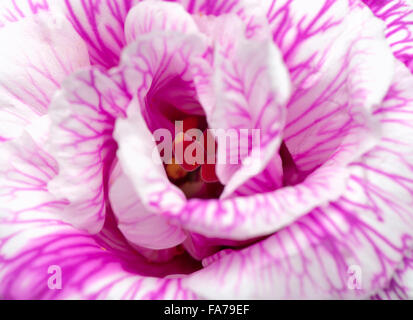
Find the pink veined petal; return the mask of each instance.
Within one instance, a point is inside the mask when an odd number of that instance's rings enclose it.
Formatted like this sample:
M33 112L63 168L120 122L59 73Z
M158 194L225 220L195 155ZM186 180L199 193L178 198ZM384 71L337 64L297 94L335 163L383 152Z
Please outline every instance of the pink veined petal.
M87 44L91 58L92 63L107 68L113 67L118 64L121 52L125 44L124 27L126 16L129 11L139 0L105 0L101 1L89 0L64 0L63 6L69 19L78 33Z
M125 33L128 44L138 39L140 41L148 38L139 45L144 51L140 53L147 59L152 53L148 52L151 48L149 45L150 34L154 32L167 32L184 35L184 34L201 36L197 26L191 16L178 4L166 2L142 2L137 5L129 12L125 25ZM148 94L147 100L150 101L151 107L154 111L149 111L152 113L147 121L152 122L154 118L162 118L166 116L157 114L159 112L170 112L164 105L173 105L175 108L188 114L204 116L204 112L198 100L198 97L190 76L186 76L188 81L182 75L176 74L174 79L166 77L164 82L162 79L155 79L150 84L156 89L155 82L159 81L159 85L158 90L152 89L152 94ZM152 71L163 67L168 68L168 59L160 56L155 58L160 64L151 66ZM129 49L129 53L124 54L123 64L128 60L132 60L135 54ZM164 119L164 121L158 119L158 127L168 128L168 123L171 119ZM155 41L153 47L155 51L169 50L167 47L163 49L159 47L161 41ZM187 65L184 60L182 65ZM200 48L204 47L203 43Z
M0 226L0 299L193 299L197 296L181 286L183 275L198 270L200 266L186 255L182 255L166 263L157 265L150 262L132 250L116 227L113 217L109 213L102 231L97 235L93 236L60 221L59 217L60 211L68 203L53 196L47 189L48 182L56 176L58 169L56 161L36 144L27 133L19 138L3 143L0 147ZM62 277L60 290L56 285L57 267Z
M119 232L114 231L110 225L105 227L98 235L92 236L37 212L35 219L29 217L19 220L1 219L0 232L0 298L5 299L85 299L89 300L114 299L130 300L153 299L194 299L198 297L191 291L182 287L182 275L193 271L199 268L191 259L185 256L160 265L149 262L132 250L125 242ZM56 280L52 277L61 274L61 289L56 289ZM171 276L175 272L180 276Z
M0 212L1 217L7 217L11 211L15 214L14 218L18 219L18 215L33 214L40 209L46 213L63 208L68 202L51 196L47 191L47 182L56 175L58 168L57 163L51 155L39 147L28 133L23 133L21 137L17 138L12 141L7 141L0 146L2 151L1 162L0 187Z
M56 10L47 12L42 11L35 15L25 17L0 29L0 40L3 44L0 49L0 141L8 140L19 135L26 126L47 112L50 101L54 93L59 89L61 81L76 69L89 65L89 58L86 47L71 25L65 18L61 12Z
M374 123L370 122L367 110L373 105L381 100L388 87L393 68L392 57L382 37L383 25L372 21L370 12L358 4L342 2L320 1L311 4L307 2L299 3L264 1L260 6L268 11L267 15L273 34L273 39L280 48L292 78L293 84L293 95L288 105L287 122L283 139L292 157L296 173L291 174L295 181L287 181L287 184L293 184L303 180L307 174L333 156L344 165L372 146L376 132ZM235 195L246 195L258 192L272 191L280 185L281 177L268 176L268 172L276 172L280 164L273 164L251 181L235 191ZM211 71L205 66L199 65L195 74L198 92L207 111L212 110L215 103L212 92ZM244 14L243 21L254 21L256 26L265 25L260 18L260 10L251 14ZM364 22L370 26L364 29L353 27L352 19ZM300 28L285 28L283 17L293 26L301 20ZM339 146L341 155L334 154ZM345 32L349 28L354 28L353 32ZM375 72L381 75L370 77ZM241 1L238 6L246 5ZM295 8L289 11L290 5ZM377 67L380 60L380 68ZM381 56L376 55L379 51ZM326 32L316 32L322 30Z
M412 250L407 251L403 260L396 269L392 278L385 287L380 290L370 297L373 300L397 300L412 299L413 295L413 267Z
M171 0L171 2L176 2L180 4L184 7L186 11L192 14L199 14L201 13L205 15L216 15L214 16L223 15L228 13L232 13L238 9L240 3L244 3L247 1L241 0L218 0L214 1L206 0Z
M238 240L246 240L270 234L291 223L317 206L322 205L338 198L344 190L347 173L345 169L330 163L321 168L308 177L304 182L296 186L282 188L275 191L242 197L236 197L220 200L189 199L187 203L179 213L164 212L185 228L211 238Z
M126 115L126 108L129 103L129 98L122 88L105 74L97 70L84 70L76 73L64 81L61 89L56 95L51 104L49 113L52 125L48 146L59 165L59 175L49 183L50 190L55 194L70 201L70 205L61 213L61 218L79 228L87 230L92 233L97 233L103 226L106 208L108 175L117 147L112 135L115 119Z
M238 1L226 15L222 17L206 16L201 12L193 17L203 33L207 34L216 52L215 59L222 60L221 67L227 66L226 70L237 69L241 66L241 59L229 59L230 52L234 51L234 39L250 39L242 44L246 47L248 42L253 46L271 42L269 30L264 8L259 1ZM212 115L209 120L210 124L215 120L221 124L217 127L226 128L231 125L231 119L235 118L236 123L242 122L242 125L236 126L230 129L238 130L238 136L246 138L248 134L242 133L237 129L241 128L249 130L249 138L252 138L252 123L248 123L247 116L250 108L246 108L243 113L238 112L234 115L228 112L232 109L245 107L247 102L240 90L242 80L247 80L247 72L225 79L225 73L221 71L215 71L204 61L199 61L195 66L194 77L199 97L207 116ZM236 165L230 165L231 157L226 156L226 165L217 165L218 175L224 182L230 177L234 178L225 188L222 198L232 195L242 196L275 190L281 186L283 178L281 160L277 153L273 155L270 162L266 163L268 159L259 159L261 155L259 154L254 160L256 167L245 165L242 170L243 164L240 158ZM277 91L278 100L287 100L287 94L290 90L290 80L287 72L277 53L270 49L259 54L271 56L271 52L276 55L267 59L252 58L256 65L268 63L270 72L260 73L258 78L263 79L269 74L278 75L279 79L272 79L270 83L276 84L269 90ZM251 153L251 142L244 148L239 148L240 141L235 141L232 147L239 150L234 153L239 156L243 153L241 159L245 160L246 154ZM225 147L221 144L219 156L225 159L225 152L231 149L230 142ZM221 96L221 105L225 97L229 98L224 108L217 108L217 96ZM237 91L238 99L232 93L226 94L224 86L230 87L231 91ZM269 125L261 131L268 138ZM214 114L226 114L228 118L213 117ZM280 111L279 120L286 117L282 115L282 107L274 109ZM250 84L251 88L260 86L246 81L244 87ZM270 148L266 148L267 158L272 154ZM238 53L244 54L243 49L238 48ZM224 85L219 86L215 85L224 81ZM254 171L259 172L249 179ZM283 125L283 121L276 121L279 125ZM234 62L232 66L228 68L229 62ZM283 72L286 78L281 79ZM258 90L251 90L250 94ZM245 103L238 103L241 99ZM238 176L233 175L238 171ZM262 118L268 115L268 111ZM258 127L263 123L257 123ZM278 102L273 100L273 104ZM280 142L275 142L275 146Z
M219 254L223 251L225 251L224 247L245 247L260 240L259 238L250 239L246 241L237 241L225 239L212 238L208 238L202 235L197 233L192 232L188 234L187 239L183 242L183 246L190 255L195 259L201 261L204 267L208 264L209 258L212 258Z
M137 39L141 35L156 31L173 31L183 33L198 33L199 31L193 19L184 9L181 5L174 3L158 1L160 2L141 2L130 10L126 19L125 26L125 35L127 43L130 43Z
M368 139L374 129L374 124L368 121L370 109L381 101L387 91L393 72L393 57L383 37L384 25L374 18L370 11L358 2L350 1L317 1L311 2L298 0L285 2L265 1L268 8L267 15L273 35L273 39L280 49L293 82L294 92L287 108L287 121L284 132L284 140L299 171L312 171L334 154L340 145L347 145L349 161L357 157L357 151L370 146Z
M266 165L262 171L258 174L252 177L244 183L238 187L236 189L231 196L250 196L256 194L274 191L279 188L283 187L284 176L286 176L280 156L277 154L275 154ZM255 158L253 161L257 161Z
M169 219L168 215L179 213L187 201L182 191L168 181L152 132L160 128L173 130L173 124L167 116L161 114L162 105L170 106L175 104L176 100L169 100L170 96L163 93L169 91L171 83L187 84L183 87L193 89L188 91L190 98L197 94L192 83L191 64L193 60L201 57L206 50L204 38L196 34L188 35L170 31L168 32L155 32L143 35L125 50L121 64L116 74L126 86L130 95L135 97L128 109L128 115L126 119L119 119L116 124L115 137L119 147L118 156L122 170L130 179L134 188L146 211L138 212L133 216L137 219L145 212L151 213L162 218L156 220ZM187 235L179 232L179 228L169 228L177 235L176 239L180 242L184 240ZM139 240L132 231L127 235L128 239L139 244ZM147 104L157 100L159 104ZM176 104L177 108L183 107ZM166 248L164 242L162 246Z
M349 24L354 19L364 23L364 29L343 35L341 40L335 44L334 52L327 51L322 54L332 54L332 61L339 59L333 66L327 61L322 60L328 67L327 71L320 65L323 75L314 82L314 86L302 87L304 78L297 82L297 75L308 75L308 69L291 72L296 86L288 112L290 120L285 133L284 139L299 170L310 170L311 174L302 180L291 184L292 186L252 196L231 198L222 200L207 200L191 199L176 218L185 228L209 237L243 240L270 234L281 229L316 208L339 198L345 187L348 176L347 165L378 144L381 126L371 113L373 107L380 103L387 91L392 78L394 63L394 59L382 34L382 23L373 17L370 11L365 8L350 7L343 25ZM291 63L306 56L319 55L310 50L307 46L313 43L310 36L307 44L297 44L298 50ZM324 42L342 33L341 24L333 24L331 28L337 25L338 30L323 33ZM324 12L323 19L329 21L330 14L346 8L339 5ZM313 33L314 41L318 42L318 34ZM319 48L314 44L309 48ZM308 67L314 67L310 61Z
M369 6L375 15L386 23L386 36L395 56L408 66L413 73L413 2L410 0L391 0L387 1L373 0L363 0L364 3Z
M154 238L160 237L159 246L152 247L152 249L160 249L167 248L180 243L187 237L181 229L175 226L168 226L168 221L160 215L166 212L173 214L179 212L186 201L185 196L181 190L168 181L158 150L151 134L141 115L137 106L136 99L129 108L127 119L117 119L114 135L119 147L117 154L122 170L129 179L132 186L135 197L139 202L139 208L130 213L132 219L137 223L148 214L148 219L152 219L160 225L158 230L152 230ZM126 235L129 240L139 245L151 248L149 241L142 243L145 239L140 239L138 231L130 228ZM115 213L119 218L122 230L122 224L128 222L122 212L115 209ZM168 243L168 239L164 238L166 231L175 237L169 239L172 243Z
M379 145L350 166L350 177L345 191L339 199L325 206L320 206L307 215L288 227L284 228L267 239L245 249L211 257L205 262L206 268L192 275L184 281L184 285L204 297L217 299L229 296L240 299L257 298L273 299L292 298L310 299L366 298L375 294L390 283L404 261L410 256L413 245L413 215L412 208L413 178L412 165L413 161L412 134L413 97L412 92L413 78L408 70L400 64L393 79L394 83L387 95L383 104L374 108L374 115L382 124L383 137ZM410 281L408 272L404 280ZM220 291L215 290L219 282ZM405 285L411 287L411 283Z
M201 27L206 34L212 25L208 23L216 17L228 15L238 16L245 23L245 34L248 39L255 37L268 36L268 32L266 14L267 5L265 0L217 0L213 1L207 0L172 0L170 1L178 3L184 7L186 11L190 13L196 21L199 27ZM223 34L227 33L227 30L232 30L230 25L226 25L227 29L222 29L216 28L216 34Z
M42 12L49 11L50 8L48 0L22 0L18 1L14 0L3 0L0 5L0 29L4 27L9 24L17 22L24 19L29 16L35 15Z
M267 166L271 160L277 163L272 167L278 174L276 185L281 186L282 176L281 158L276 154L281 143L281 132L286 118L285 105L289 98L291 89L289 75L283 63L279 52L270 39L258 41L254 39L248 41L244 34L245 27L239 18L231 16L217 19L210 23L216 23L217 29L230 30L225 34L213 33L216 38L212 39L215 47L213 66L211 74L212 79L206 81L212 84L212 90L208 94L214 97L214 103L206 108L207 118L210 128L218 131L214 132L218 142L217 159L217 175L225 186L222 198L229 196L245 182L261 173ZM198 84L202 101L203 83ZM240 35L234 38L234 34Z
M182 92L183 101L197 97L194 87L191 83L192 78L191 69L192 61L202 56L206 49L203 37L195 34L189 35L170 30L166 27L168 33L154 32L143 35L133 44L128 47L123 56L119 72L131 95L137 95L137 100L129 106L130 115L128 120L118 120L115 134L119 147L118 155L122 169L130 178L145 209L143 212L137 212L133 216L136 220L144 212L152 212L154 220L167 222L163 216L166 212L173 214L180 211L186 200L182 192L169 182L159 158L157 149L150 132L160 128L165 128L173 130L169 126L173 125L167 117L154 113L157 108L161 109L162 104L172 105L183 111L191 110L193 114L197 113L196 108L179 103L180 99L170 92ZM131 229L128 238L133 242L139 244L136 232ZM150 131L145 131L146 125L136 111L142 111ZM174 233L180 236L176 239L183 241L186 237L185 233ZM155 233L155 237L163 233ZM149 108L148 101L152 102Z
M154 32L142 35L124 50L121 63L118 72L131 96L137 95L140 108L149 127L152 132L160 128L174 132L174 125L169 116L171 106L183 112L202 114L203 110L198 101L191 68L194 60L201 58L207 49L206 38L201 34L185 34L168 30L160 32Z
M119 228L125 237L132 243L141 247L156 250L166 249L174 247L182 243L186 238L186 234L180 227L169 224L167 219L148 210L141 199L140 195L135 189L130 177L124 173L119 162L111 173L109 196L111 202L111 206L117 219ZM142 161L142 157L149 156L138 152L134 152L134 141L139 144L146 139L151 138L139 133L141 132L134 127L146 125L143 123L129 122L128 124L119 124L118 131L117 130L120 148L119 157L125 156L130 157L136 166L141 166ZM170 206L176 205L171 198ZM144 188L148 188L148 184L144 184ZM178 196L178 204L182 198ZM151 148L156 149L155 144ZM120 162L124 162L122 158ZM162 182L167 184L167 181Z
M222 242L214 243L208 239L201 235L194 233L190 233L182 245L185 249L191 256L200 261L205 258L212 255L216 254L221 249Z

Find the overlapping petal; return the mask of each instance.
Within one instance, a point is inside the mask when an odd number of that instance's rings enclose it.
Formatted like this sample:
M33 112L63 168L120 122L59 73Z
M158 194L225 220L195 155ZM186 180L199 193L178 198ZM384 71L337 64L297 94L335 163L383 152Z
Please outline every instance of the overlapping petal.
M181 257L170 262L158 265L149 262L130 248L123 239L121 234L115 232L113 226L106 226L98 236L92 236L62 223L58 220L47 219L38 211L34 222L29 219L9 221L2 220L0 227L1 242L0 255L0 298L5 299L83 299L91 300L98 299L123 299L127 300L150 299L197 299L196 295L189 290L182 287L182 278L176 277L164 278L171 274L180 274L189 273L200 267L187 256ZM55 285L57 271L62 276L60 289Z
M26 87L17 86L19 98L8 88L1 97L12 106L0 120L12 121L17 130L8 136L0 136L0 223L0 298L176 299L201 297L206 298L407 298L411 296L413 229L412 197L413 193L413 79L410 72L399 62L394 70L393 58L383 36L384 25L357 1L225 1L179 1L192 16L175 3L145 2L130 10L138 1L86 1L64 0L61 7L87 45L93 63L108 68L114 66L125 43L131 43L124 53L119 67L107 73L93 68L79 72L66 80L50 106L52 144L42 149L37 145L46 142L41 125L48 131L49 117L43 115L63 76L88 63L85 47L71 51L39 57L39 63L50 57L56 66L52 71L23 66ZM212 128L263 128L264 153L258 169L250 171L246 167L218 168L218 175L228 186L221 200L186 199L182 191L169 182L151 134L158 128L172 129L171 109L206 116ZM374 13L387 23L387 35L394 52L407 66L410 62L410 11L402 1L390 1L387 6L372 6ZM0 12L0 28L17 28L24 21L35 21L38 28L45 21L40 11L49 9L47 1L7 2ZM234 44L210 27L227 18L234 23L228 30L242 30L246 38ZM58 267L63 277L63 290L50 289L50 267ZM68 27L68 21L49 14L52 24ZM6 141L20 135L32 116L37 118L19 139ZM285 166L286 152L294 168L289 173ZM62 55L69 63L78 63L72 67L59 62ZM266 12L270 30L262 19L262 11ZM275 44L266 40L269 29ZM293 94L286 107L290 90L291 78ZM230 13L226 18L203 15L219 15ZM192 257L202 261L203 269ZM182 246L189 252L182 255Z
M174 3L156 1L154 2L141 2L131 9L128 14L125 24L125 36L128 43L130 43L138 39L140 35L146 34L151 32L160 31L172 31L182 33L197 33L199 32L198 28L190 14L188 14L182 6Z
M14 23L26 18L26 17L35 15L44 12L49 11L50 9L49 0L25 0L21 1L5 0L0 5L0 28L2 28L9 24Z
M159 214L166 211L174 213L179 212L186 200L182 191L168 181L166 174L155 143L152 138L151 134L138 110L136 103L132 103L131 109L128 119L121 119L116 122L115 137L119 147L117 154L119 159L118 173L114 171L110 188L110 197L113 209L118 220L120 229L128 240L135 244L145 248L157 250L171 248L183 242L187 234L178 226L169 224L167 219Z
M57 198L47 190L47 185L58 173L58 163L26 133L22 137L1 145L0 194L0 298L5 299L188 299L196 297L192 292L182 287L179 277L160 279L167 276L190 273L199 268L198 264L185 255L161 265L154 265L138 254L130 247L116 227L116 223L109 211L103 230L97 235L93 236L86 232L77 229L60 221L60 212L68 203L64 200ZM52 276L61 276L61 281L56 278Z
M185 284L202 296L220 298L228 296L239 298L366 298L389 285L394 273L411 250L413 243L412 225L413 221L412 204L413 180L412 163L413 159L411 118L413 113L412 78L410 73L405 67L400 65L394 78L394 83L383 104L375 108L374 113L383 126L383 137L379 145L350 166L350 177L345 191L339 199L325 206L321 206L288 227L281 230L265 240L240 251L230 251L205 260L207 267L202 271L185 280ZM215 288L219 282L220 288L218 296Z
M388 90L393 74L393 57L382 34L383 24L374 18L368 9L358 6L346 6L346 4L320 1L320 12L301 3L308 11L294 10L295 15L290 17L311 24L305 29L306 37L296 34L286 36L292 42L284 43L280 40L279 44L292 77L294 93L287 107L287 121L283 137L297 168L296 180L289 183L293 186L251 196L220 200L210 200L190 199L180 215L176 217L186 228L210 237L243 240L269 234L280 229L314 209L338 198L345 189L347 174L347 165L372 148L379 140L379 125L371 113L372 108L381 102ZM321 27L327 29L321 33L314 32L319 28L314 25L316 18ZM356 19L359 23L351 28L352 32L345 31ZM300 30L288 30L294 34ZM273 10L282 9L274 6Z
M115 119L126 115L126 109L129 103L129 97L120 86L107 75L95 69L79 71L64 81L62 88L56 95L50 107L49 114L51 118L52 126L50 133L50 149L59 164L59 174L48 186L53 193L70 201L70 205L61 213L63 219L82 229L95 233L102 228L105 216L107 195L107 183L112 162L114 159L117 146L112 136Z
M269 1L268 17L273 35L273 39L280 49L290 74L293 83L294 93L288 105L287 121L284 132L284 140L299 171L312 171L334 154L340 145L346 145L350 161L358 156L357 150L370 148L369 137L375 126L369 119L368 110L381 101L388 89L393 72L393 58L383 38L384 25L375 19L369 10L356 2L348 1L289 1L285 2Z
M261 41L247 40L244 34L245 28L242 23L238 23L239 30L226 34L226 38L214 39L214 56L212 77L213 91L208 93L216 99L212 107L207 110L207 119L211 129L215 129L218 142L217 159L217 175L226 186L224 192L223 197L230 195L239 187L247 181L263 171L273 157L278 157L278 163L272 167L279 176L278 186L281 186L282 174L281 160L277 153L282 137L282 129L285 123L286 113L285 107L290 95L290 82L288 73L282 61L280 54L269 38ZM219 26L225 30L231 30L230 24L238 25L234 19L228 18L224 24ZM227 142L228 136L234 133L236 137ZM233 40L233 34L238 34L237 41Z
M131 23L127 25L126 33L136 34L138 31L142 33L135 42L125 49L120 66L115 74L126 87L130 95L135 97L128 109L127 119L118 121L115 134L119 147L118 156L121 169L129 177L138 206L130 210L128 216L116 204L115 213L128 240L137 245L153 249L165 249L181 243L187 236L179 227L171 225L161 214L166 211L172 214L180 211L186 200L184 194L168 180L151 133L157 129L169 129L173 133L174 124L168 117L168 108L172 106L182 110L202 113L202 108L196 100L196 91L192 83L191 60L201 56L206 50L204 39L200 34L196 34L197 28L189 16L188 21L192 22L192 30L174 30L174 24L162 23L157 27L153 25L148 29L140 29L139 22L133 19L134 15L148 13L148 21L151 20L152 9L158 12L164 10L162 5L146 4L137 6L131 13ZM143 221L158 225L146 236L132 226ZM179 6L171 5L178 11ZM170 17L164 17L167 21Z
M363 0L364 3L369 6L375 15L386 23L386 36L395 56L413 71L413 2L410 0L393 0L389 1L369 0Z
M174 124L169 115L173 108L185 112L191 111L197 114L203 113L202 108L197 99L191 66L194 60L201 58L207 49L206 39L199 33L188 34L166 30L164 31L157 31L141 35L139 39L125 49L119 69L119 74L125 84L128 91L131 96L137 95L139 105L150 130L153 132L157 129L169 129L174 133Z
M91 58L92 63L108 68L116 66L119 62L121 52L126 43L125 40L124 25L127 13L139 0L124 0L120 1L112 0L97 1L93 0L86 0L82 1L76 0L63 0L62 7L65 11L68 18L72 23L78 33L87 44Z
M76 69L89 65L89 57L86 47L71 25L59 10L44 12L36 12L44 6L37 5L36 2L24 1L25 6L16 7L21 14L20 19L15 23L11 23L0 29L0 40L3 44L0 49L1 72L0 79L0 141L9 139L18 136L26 126L34 120L47 113L48 107L53 94L60 88L61 81ZM24 15L26 6L38 14L29 16Z

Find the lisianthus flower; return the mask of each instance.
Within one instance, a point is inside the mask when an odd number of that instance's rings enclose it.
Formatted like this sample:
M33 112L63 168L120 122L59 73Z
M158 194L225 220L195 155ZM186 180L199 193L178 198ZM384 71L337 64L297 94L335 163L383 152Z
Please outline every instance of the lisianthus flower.
M156 1L5 0L0 6L0 263L0 298L11 299L272 299L410 298L413 294L413 145L412 4L406 1L313 0L276 1L272 0ZM212 138L213 153L203 144L204 157L216 160L212 165L178 158L177 148L188 149L185 137L192 128L201 132L198 143ZM233 149L221 132L232 132L253 141L252 132L260 132L257 144L240 145L235 161L227 161ZM157 135L160 129L171 134L174 151L165 164ZM184 128L180 136L175 130L176 121Z

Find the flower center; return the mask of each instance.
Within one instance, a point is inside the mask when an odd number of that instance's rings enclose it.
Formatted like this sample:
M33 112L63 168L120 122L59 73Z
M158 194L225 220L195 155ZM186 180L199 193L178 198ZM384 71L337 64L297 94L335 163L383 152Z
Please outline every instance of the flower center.
M189 116L175 123L182 125L178 132L175 136L172 147L173 155L171 161L164 165L169 180L180 188L188 198L217 198L222 193L223 187L216 174L215 166L216 162L216 143L214 138L207 129L205 118L198 116Z

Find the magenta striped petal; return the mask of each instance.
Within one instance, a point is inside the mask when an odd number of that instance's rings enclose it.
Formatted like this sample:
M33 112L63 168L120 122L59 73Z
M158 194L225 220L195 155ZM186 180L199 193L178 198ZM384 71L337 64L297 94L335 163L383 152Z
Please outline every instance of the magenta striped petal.
M138 44L132 45L125 49L120 69L126 70L125 81L131 84L129 94L133 95L137 89L142 109L148 109L144 113L152 131L158 128L170 128L172 122L162 114L165 103L169 103L179 110L189 114L204 115L204 111L198 100L199 100L193 81L191 71L184 68L190 64L192 69L192 61L179 61L175 59L186 59L182 57L178 58L179 52L167 52L176 50L172 46L170 48L166 42L162 48L162 38L166 38L169 32L174 39L184 35L193 35L193 42L199 42L199 46L195 43L189 45L189 51L197 51L193 54L198 54L205 50L205 40L202 36L193 18L179 4L162 2L142 2L137 5L129 12L125 26L125 32L128 43L138 40ZM128 80L129 74L133 71L138 74L140 70L139 62L145 65L142 74L133 75L136 79ZM133 82L139 82L145 79L146 71L150 74L144 87L138 88ZM153 93L147 97L149 102L143 102L143 100L152 85ZM155 76L163 67L168 75ZM168 63L169 54L173 57L173 61L169 67ZM182 75L175 68L182 68ZM160 38L151 44L152 39L159 37ZM152 57L155 52L160 56ZM151 108L146 107L150 102ZM158 31L163 35L157 35ZM134 61L137 57L139 61Z
M313 1L310 7L307 1L297 0L286 6L276 1L270 1L268 17L273 34L273 39L280 49L290 74L295 89L288 106L287 122L284 131L284 140L298 169L305 172L313 170L326 161L343 141L344 137L355 136L354 142L347 142L349 150L352 143L355 151L359 149L358 143L360 135L368 134L369 130L366 126L368 116L363 113L382 100L387 90L393 71L393 59L383 38L384 25L372 18L371 12L356 2L338 1Z
M212 200L190 199L179 214L164 212L188 229L209 237L238 240L245 240L273 233L297 219L319 205L323 205L329 201L337 199L345 188L347 173L345 169L328 164L308 177L305 182L293 187L287 187L271 192L243 197L236 197L223 200L214 199Z
M387 1L373 0L363 0L363 2L369 6L375 15L386 23L386 36L396 57L408 66L413 73L413 2L410 0L391 0Z
M150 211L145 205L142 199L142 189L152 188L153 184L157 184L152 179L161 179L159 184L169 185L167 179L162 167L158 170L153 167L146 168L144 165L147 161L144 157L151 157L151 154L146 154L135 149L146 140L151 141L147 136L142 134L137 128L146 124L136 122L117 124L117 139L120 149L118 153L121 163L128 163L125 166L129 173L132 168L128 164L135 166L139 166L140 176L125 174L119 164L115 167L110 180L110 192L109 197L111 202L111 206L117 219L119 228L125 237L132 243L141 247L157 250L171 248L180 244L186 239L186 234L180 227L169 224L167 219ZM161 207L163 206L168 207L179 205L182 200L182 195L176 190L170 190L170 203L157 203ZM148 174L141 176L148 171L158 174L156 176L152 174L149 181ZM156 148L154 143L147 149L152 153ZM136 188L132 181L139 181L139 188ZM169 196L165 193L165 199Z
M137 95L138 104L151 131L161 128L169 129L174 132L174 124L166 115L162 105L169 103L181 111L202 114L203 110L197 99L197 94L193 80L194 61L202 57L207 49L206 39L200 34L193 34L187 35L177 32L166 31L161 32L145 34L124 50L121 63L118 69L119 76L125 84L128 92L132 96Z
M140 200L140 205L144 207L132 215L136 222L144 215L152 212L155 216L148 215L148 218L153 219L164 226L174 237L170 240L177 244L184 240L185 236L179 228L171 226L167 228L167 221L162 222L162 219L157 219L155 215L160 215L167 211L173 215L179 212L186 201L185 196L182 191L172 184L168 179L154 141L149 130L137 108L136 99L129 108L127 119L120 119L117 121L114 135L119 147L117 154L122 171L127 175L134 189ZM139 237L138 233L130 229L125 236L135 243L142 246L144 244L150 248L148 243L144 243L138 241ZM123 213L119 211L115 211L120 220L121 225L127 222ZM164 239L162 248L162 240L160 243L161 247L151 249L160 249L171 247L165 244L168 239ZM163 235L162 230L158 229L159 233L152 231L154 236L159 237Z
M125 24L125 36L128 43L130 43L137 39L141 35L152 32L161 31L170 31L184 33L198 33L198 29L194 21L181 5L167 2L141 2L129 11Z
M117 229L112 214L108 214L103 230L97 235L93 236L60 221L60 212L68 203L53 196L47 189L48 182L56 176L58 169L56 161L46 152L36 145L29 135L26 134L20 138L4 143L0 147L0 216L0 299L7 299L192 299L197 297L190 291L182 287L180 278L174 274L189 274L200 267L185 254L167 263L157 265L150 262L135 252L126 242ZM61 289L54 287L56 283L51 280L57 267L60 271L61 279Z
M18 136L22 130L33 121L46 113L53 94L59 89L61 81L69 74L79 68L89 65L89 57L85 45L61 12L56 11L50 12L36 11L43 7L37 7L29 1L23 1L24 6L16 7L21 14L20 19L15 23L11 23L0 29L0 40L3 44L0 49L0 141ZM38 15L24 16L31 7ZM11 0L5 2L12 4Z
M63 0L66 13L68 18L72 23L74 27L86 43L88 47L92 63L108 68L118 65L121 51L125 44L124 27L126 16L131 7L140 0L105 0L101 1L87 0Z
M218 0L214 1L206 0L171 0L171 2L177 2L183 6L189 13L193 14L197 14L201 13L205 15L213 15L217 16L235 12L241 8L245 6L240 4L244 4L248 1L240 0Z
M410 0L369 1L340 0L296 0L292 1L206 0L156 1L122 0L62 0L52 5L45 0L4 1L0 5L0 39L12 45L0 49L0 60L5 61L0 78L0 299L257 299L407 299L413 296L413 211L413 91ZM226 186L220 199L186 198L183 191L169 181L152 136L158 128L173 130L173 120L182 116L181 112L204 116L212 129L261 129L259 166L237 165L217 165L217 175ZM72 72L89 64L89 60L100 68L90 67L66 77ZM50 282L55 271L62 277L57 285ZM218 142L219 160L228 150Z
M124 299L128 300L149 299L196 299L197 297L193 292L183 287L181 278L177 277L164 278L171 272L180 274L192 272L197 266L188 257L160 265L148 262L120 240L113 238L122 236L106 228L97 236L93 237L54 220L42 218L42 214L38 214L38 221L7 222L3 220L0 227L1 232L0 259L0 298L5 299L110 299ZM61 290L49 286L57 266L62 276ZM22 244L24 248L15 246L16 241ZM3 232L7 227L9 232Z
M282 176L281 158L276 154L281 142L281 132L285 123L286 113L285 106L290 96L290 79L279 52L269 38L262 40L253 39L247 40L244 31L245 27L240 19L235 16L228 16L209 21L214 52L213 70L209 72L211 79L203 79L203 74L194 74L197 80L200 97L204 102L210 129L218 130L216 136L218 140L217 161L217 175L225 186L223 197L227 197L247 181L263 171L273 157L278 157L278 162L272 167L278 174L278 181L275 182L276 186L281 186ZM242 145L238 138L236 142L238 151L234 156L234 141L227 143L220 142L220 135L227 139L226 135L230 130L234 130L238 137L245 136L245 129L249 138L255 141L253 145ZM255 139L252 130L258 130L259 144ZM214 97L213 103L208 107L208 99ZM203 88L205 84L211 86L210 90ZM260 155L254 155L260 149Z
M68 202L58 199L50 195L47 191L47 184L52 178L56 176L58 168L55 160L46 152L37 146L35 142L28 133L24 133L20 138L6 142L1 145L2 156L0 158L1 163L0 184L0 209L1 217L7 217L10 213L14 213L16 221L20 215L34 216L38 210L48 213L53 212L64 207Z
M87 70L77 72L63 82L62 89L55 97L50 107L49 113L52 123L50 134L50 149L59 164L59 174L49 185L50 190L57 195L70 201L70 205L61 213L63 219L82 229L95 233L102 228L106 210L107 188L106 188L110 166L115 156L116 144L112 137L115 118L124 116L129 99L122 89L106 75L96 70Z
M124 241L121 234L114 230L111 223L107 222L104 229L96 237L75 229L43 214L38 210L35 219L28 217L19 220L1 218L0 233L0 298L5 299L128 299L132 300L143 299L193 299L198 298L193 292L183 287L181 278L170 276L176 273L180 275L194 271L199 266L186 256L167 263L157 265L146 260L131 249ZM52 277L57 267L61 276L61 289L53 287Z
M396 269L393 277L384 288L383 288L370 297L371 299L376 300L405 300L413 298L413 263L412 254L411 250L407 250L403 259Z
M3 0L0 5L0 28L2 28L9 24L17 22L26 18L27 17L39 14L40 13L49 11L50 9L49 0L22 0L18 1L14 0Z
M337 4L320 2L320 12L317 16L320 23L324 20L332 22L322 35L309 31L307 38L296 38L297 43L290 43L288 47L294 47L294 52L290 58L284 57L291 74L295 91L287 107L287 122L284 134L284 139L298 168L303 180L292 181L291 186L269 192L247 197L238 197L221 200L210 200L190 199L180 215L174 217L188 229L210 237L242 240L270 234L284 227L314 209L338 198L345 189L348 172L347 165L375 146L379 142L378 122L371 114L372 108L382 100L388 90L393 74L393 57L382 34L383 24L372 17L370 10L358 6L346 8ZM307 15L294 17L310 23L311 14L316 18L317 11L307 6ZM360 24L353 26L354 32L345 32L356 19ZM314 78L314 70L318 70L323 73ZM282 52L285 56L287 48L281 46ZM327 55L331 61L323 61ZM344 31L343 37L336 36ZM252 194L247 192L240 191L241 194ZM313 82L309 86L309 78ZM303 12L297 9L293 12Z
M350 175L345 192L338 200L317 208L306 216L263 241L242 250L229 252L209 258L205 263L208 267L187 279L183 282L201 296L220 298L228 297L277 299L286 298L336 298L367 298L390 285L404 260L408 258L413 244L413 216L411 208L411 196L413 192L413 151L412 146L413 128L411 124L413 112L413 96L412 92L413 80L409 71L404 66L399 65L391 88L383 104L374 108L375 117L382 123L383 137L379 145L349 166ZM411 273L406 273L405 282ZM217 282L221 290L216 291Z

